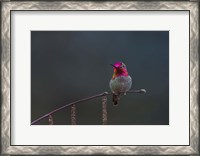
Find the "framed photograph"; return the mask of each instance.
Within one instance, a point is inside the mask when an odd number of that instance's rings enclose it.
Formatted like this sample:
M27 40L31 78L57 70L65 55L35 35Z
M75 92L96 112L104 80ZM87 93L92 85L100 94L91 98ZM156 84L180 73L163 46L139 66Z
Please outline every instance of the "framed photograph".
M59 1L55 2L39 1L2 1L1 6L2 19L1 24L1 90L2 94L1 117L1 144L2 154L92 154L106 154L111 155L116 154L125 155L130 154L173 155L177 154L186 155L199 154L199 54L199 2L188 2L184 1L170 2L159 1L155 2L108 1L99 3L92 1L83 2L73 1Z

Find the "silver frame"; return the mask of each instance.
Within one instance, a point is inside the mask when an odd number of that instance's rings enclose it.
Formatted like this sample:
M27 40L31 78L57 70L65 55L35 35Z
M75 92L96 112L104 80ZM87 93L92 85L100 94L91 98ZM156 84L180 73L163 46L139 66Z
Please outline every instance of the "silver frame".
M187 155L192 154L199 154L199 105L198 107L199 101L198 102L199 93L199 82L198 84L199 76L199 56L198 52L199 44L199 2L195 1L191 2L181 1L174 2L170 1L170 2L159 1L155 2L129 1L113 1L97 2L87 1L83 2L71 1L60 2L34 1L30 2L16 1L11 2L9 1L3 1L1 11L2 15L1 28L1 42L2 48L1 59L1 70L2 68L1 77L2 105L1 112L2 116L1 121L1 142L2 154L72 154L121 154L119 155L129 154L183 154ZM186 10L190 11L190 145L188 146L11 146L10 143L11 138L10 133L10 49L11 49L10 45L11 41L10 34L10 26L11 10L83 10Z

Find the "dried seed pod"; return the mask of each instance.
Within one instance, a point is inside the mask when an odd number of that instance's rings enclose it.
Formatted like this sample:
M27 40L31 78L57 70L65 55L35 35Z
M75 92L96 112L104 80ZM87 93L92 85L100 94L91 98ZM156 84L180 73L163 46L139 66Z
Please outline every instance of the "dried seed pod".
M103 96L102 99L102 121L103 123L101 124L106 125L107 125L107 96Z
M76 121L76 105L74 104L72 105L71 106L71 123L72 125L76 125L77 124Z
M52 115L49 115L48 119L49 125L53 125L53 119Z

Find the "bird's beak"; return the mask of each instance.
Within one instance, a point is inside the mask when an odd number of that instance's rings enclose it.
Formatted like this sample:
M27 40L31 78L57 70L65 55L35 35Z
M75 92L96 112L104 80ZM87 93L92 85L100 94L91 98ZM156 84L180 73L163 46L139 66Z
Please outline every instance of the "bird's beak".
M117 69L117 67L112 64L109 64L112 66Z

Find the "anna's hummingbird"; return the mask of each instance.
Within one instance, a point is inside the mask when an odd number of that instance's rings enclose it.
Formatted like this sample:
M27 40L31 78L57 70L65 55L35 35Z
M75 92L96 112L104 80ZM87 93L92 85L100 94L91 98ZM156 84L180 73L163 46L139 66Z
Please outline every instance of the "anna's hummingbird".
M125 95L127 91L130 90L130 89L132 85L132 79L129 75L125 64L121 62L117 62L113 65L114 64L110 64L114 67L114 72L112 77L110 81L110 87L113 94L113 100L115 107L118 103L120 94L124 93Z

